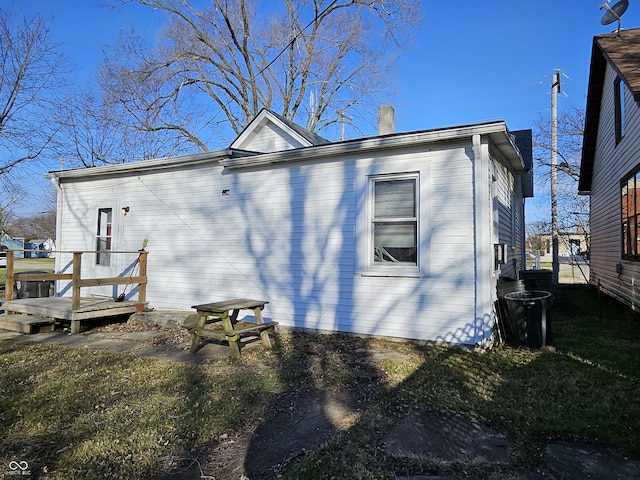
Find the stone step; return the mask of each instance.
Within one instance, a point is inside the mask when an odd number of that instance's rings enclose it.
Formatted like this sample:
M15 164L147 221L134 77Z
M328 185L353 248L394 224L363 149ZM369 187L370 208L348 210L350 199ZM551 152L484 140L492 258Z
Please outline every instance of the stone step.
M53 332L55 328L55 320L48 318L38 317L29 315L17 314L9 314L5 315L0 315L0 329L30 334L45 332Z

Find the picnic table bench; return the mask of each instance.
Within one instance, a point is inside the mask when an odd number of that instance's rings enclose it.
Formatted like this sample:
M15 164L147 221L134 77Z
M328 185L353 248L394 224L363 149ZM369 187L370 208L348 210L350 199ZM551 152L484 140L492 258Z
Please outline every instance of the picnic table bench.
M264 322L262 311L268 302L264 301L245 299L232 299L224 301L191 306L197 311L197 318L193 321L184 325L193 336L191 352L196 352L200 345L202 337L213 338L227 341L231 349L232 356L236 358L240 357L240 349L239 345L240 335L259 331L263 345L270 350L271 346L269 335L278 323L274 321ZM239 322L237 318L240 310L253 310L256 322ZM204 327L213 321L222 321L222 329L208 329Z

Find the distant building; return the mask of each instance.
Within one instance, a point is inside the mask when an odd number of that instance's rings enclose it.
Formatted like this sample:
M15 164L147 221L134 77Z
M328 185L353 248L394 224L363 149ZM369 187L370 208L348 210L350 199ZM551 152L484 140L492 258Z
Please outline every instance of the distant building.
M24 258L24 251L25 239L20 237L14 238L2 231L0 234L0 244L7 250L14 250L14 258Z
M558 232L558 254L562 257L568 257L585 254L589 249L589 234L582 229L578 229L574 232ZM552 256L552 234L537 234L533 237L528 239L527 244L527 251L531 253L539 251L541 256Z

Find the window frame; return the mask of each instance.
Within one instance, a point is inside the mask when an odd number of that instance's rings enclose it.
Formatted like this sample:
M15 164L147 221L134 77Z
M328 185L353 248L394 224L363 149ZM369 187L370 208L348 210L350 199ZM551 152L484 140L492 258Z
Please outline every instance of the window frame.
M384 173L367 175L367 191L366 200L368 213L366 227L366 259L362 276L403 276L414 277L421 276L421 254L420 249L421 229L420 220L421 214L420 185L420 172L405 172L401 173ZM415 262L379 262L374 259L375 225L383 223L409 223L415 223ZM375 218L375 186L377 182L390 181L395 180L414 180L414 217L406 216Z
M111 253L113 246L114 209L111 207L99 207L97 210L96 233L96 256L95 265L105 267L111 267ZM103 217L106 222L103 226ZM106 246L106 248L101 247Z
M620 230L621 240L620 238L621 258L632 261L640 261L640 195L635 194L640 188L640 164L620 181L620 217L621 221ZM633 190L634 194L633 198L630 197L629 190ZM634 225L633 232L630 226Z
M624 83L620 77L617 77L614 81L614 106L615 128L615 142L617 146L624 137L626 128L625 119L625 92Z

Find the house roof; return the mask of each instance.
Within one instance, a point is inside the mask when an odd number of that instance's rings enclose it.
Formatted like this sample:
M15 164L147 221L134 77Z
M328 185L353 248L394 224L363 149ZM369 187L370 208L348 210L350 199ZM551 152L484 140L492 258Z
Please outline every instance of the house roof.
M321 158L329 158L336 156L364 150L384 150L401 146L416 145L471 137L476 134L488 136L496 147L503 153L513 169L518 175L528 171L515 139L502 121L486 123L448 127L404 133L397 133L386 135L369 137L319 145L312 148L301 148L283 151L238 157L221 159L219 163L230 169L248 168Z
M245 152L232 148L175 157L147 160L130 163L78 169L49 172L45 177L59 181L75 181L104 176L123 176L154 171L179 168L201 164L217 163L230 169L248 168L321 158L325 159L364 150L375 151L384 150L404 146L414 145L467 138L477 134L487 136L496 147L505 157L516 174L528 173L531 169L530 130L510 133L503 121L486 123L458 126L404 133L398 133L332 143L326 141L322 144L268 153Z
M222 158L235 154L227 149L219 150L179 156L144 160L129 163L109 165L69 170L52 171L45 175L46 178L53 179L81 179L109 175L129 175L133 173L143 173L162 170L179 168L184 166L215 162Z
M635 101L640 105L640 29L621 30L619 36L616 32L595 36L593 40L586 108L580 175L578 188L580 192L590 192L593 171L593 167L602 98L605 73L607 64L613 68L632 94Z
M251 142L251 139L261 131L267 124L271 123L276 125L294 138L296 143L301 147L306 147L322 145L330 142L319 135L312 132L300 126L280 115L268 109L263 108L248 124L228 148L236 150L246 150L245 145Z
M270 113L274 115L289 127L295 131L300 135L306 139L310 144L316 146L330 143L330 141L315 133L300 126L280 115L274 112L269 110Z

